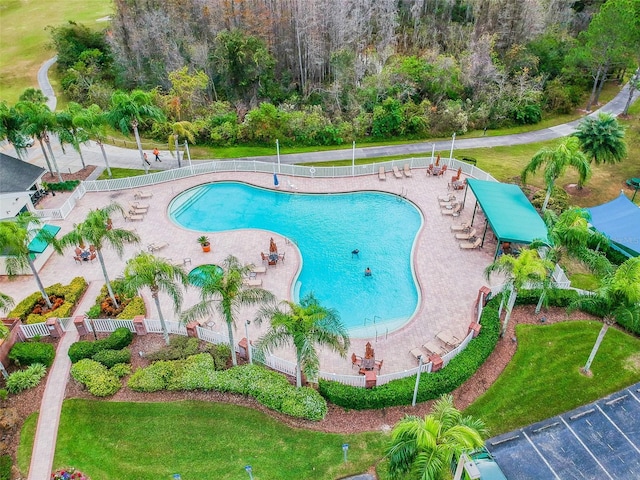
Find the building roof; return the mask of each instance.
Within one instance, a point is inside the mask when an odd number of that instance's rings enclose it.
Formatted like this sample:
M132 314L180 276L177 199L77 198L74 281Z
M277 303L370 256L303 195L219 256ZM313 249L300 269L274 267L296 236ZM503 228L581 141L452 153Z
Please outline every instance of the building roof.
M472 190L499 242L508 242L528 244L537 239L549 243L547 228L543 220L524 194L518 185L473 179L468 179L468 185Z
M30 164L19 159L0 152L0 193L4 193L23 192L29 190L44 174L46 170L35 165Z
M622 192L616 199L601 205L587 209L591 215L591 224L598 230L609 237L614 247L630 256L640 256L640 208L633 203Z

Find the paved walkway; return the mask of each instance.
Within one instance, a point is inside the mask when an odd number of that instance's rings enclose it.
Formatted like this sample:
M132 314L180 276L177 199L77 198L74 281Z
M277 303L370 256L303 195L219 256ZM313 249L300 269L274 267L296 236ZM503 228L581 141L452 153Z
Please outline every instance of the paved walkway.
M29 471L28 480L45 480L49 478L53 469L53 463L57 438L59 420L71 364L68 354L68 350L71 344L78 341L79 335L72 322L68 330L64 335L58 345L54 362L50 370L42 400L40 409ZM102 282L91 282L81 300L76 311L78 313L87 311L93 305L102 286Z

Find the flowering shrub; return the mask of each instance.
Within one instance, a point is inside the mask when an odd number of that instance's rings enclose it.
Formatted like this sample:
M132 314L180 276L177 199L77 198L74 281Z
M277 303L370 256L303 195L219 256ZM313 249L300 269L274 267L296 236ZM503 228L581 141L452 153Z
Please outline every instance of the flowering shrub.
M90 478L81 472L72 467L68 468L60 469L52 473L51 480L90 480Z

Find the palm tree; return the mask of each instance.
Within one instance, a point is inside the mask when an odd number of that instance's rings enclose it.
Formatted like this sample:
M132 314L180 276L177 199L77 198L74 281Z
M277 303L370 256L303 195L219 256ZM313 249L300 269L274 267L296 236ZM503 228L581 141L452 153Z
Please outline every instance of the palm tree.
M483 447L483 438L489 435L483 421L468 416L463 417L461 412L454 407L452 395L445 395L434 403L431 413L422 418L408 414L394 426L391 435L391 444L387 451L391 478L400 478L426 480L439 480L451 478L451 467L465 451Z
M217 269L208 271L196 282L191 282L200 288L200 301L182 314L182 322L188 322L211 315L217 310L227 323L230 346L233 352L234 346L233 329L236 316L240 307L259 304L270 301L274 298L273 293L258 287L249 287L243 284L243 279L251 272L252 264L242 265L235 256L229 255L224 260L221 271ZM233 365L238 365L235 353L232 357Z
M106 128L105 130L106 120L105 115L98 105L94 104L75 113L72 119L72 122L75 127L81 128L87 133L89 137L94 139L99 146L101 150L105 164L109 177L113 176L112 175L103 143L106 138Z
M122 289L131 296L138 294L141 289L148 287L151 291L158 313L165 342L169 345L169 335L160 305L159 294L162 291L168 294L173 302L176 314L179 311L182 303L183 295L179 285L185 286L189 283L187 276L180 266L173 265L164 259L159 258L145 252L141 252L127 262L124 272L124 278L122 282Z
M0 292L0 312L4 312L8 310L15 304L13 298L6 294ZM0 339L6 338L9 333L9 329L0 321Z
M18 158L23 158L26 151L26 147L21 137L23 134L23 119L14 107L9 107L5 101L1 101L0 104L0 140L5 139L12 143Z
M270 319L270 330L261 337L258 342L258 349L263 351L272 348L276 348L286 345L293 344L296 351L296 381L297 387L302 387L301 375L303 371L307 378L313 378L317 375L319 368L319 361L316 350L316 346L326 346L345 357L350 343L348 332L335 310L321 306L315 297L311 293L300 300L299 304L285 300L276 305L268 305L261 308L257 314L256 321L259 325L265 319Z
M614 322L622 323L635 327L640 323L640 256L629 259L619 266L616 271L604 278L600 287L594 295L580 297L569 306L569 312L579 308L603 313L603 325L585 365L582 369L584 373L589 374L591 364L610 325Z
M50 144L49 133L57 129L57 122L55 114L51 111L47 105L36 102L21 101L16 105L16 109L22 116L24 120L24 131L29 135L33 136L39 141L43 154L48 165L51 174L53 177L53 171L49 162L49 158L43 144L46 143L56 173L60 182L63 181L54 155Z
M601 113L594 117L587 117L580 123L574 135L579 140L581 149L596 165L605 164L614 164L619 162L627 156L627 148L624 138L625 133L624 128L620 126L616 118L609 114Z
M121 258L124 252L124 246L128 243L140 243L140 238L136 233L126 229L114 228L109 220L112 214L116 212L124 213L124 209L118 203L112 203L100 209L91 210L83 222L75 225L73 230L54 243L56 249L60 254L65 247L86 244L94 246L101 266L107 289L116 309L119 306L111 285L102 253L107 244L116 250L117 254Z
M79 104L74 102L70 102L67 107L67 109L57 113L56 117L58 125L58 134L60 142L64 149L64 144L71 144L74 150L79 153L83 169L87 167L86 166L80 145L82 143L86 143L89 139L88 133L83 129L78 127L73 121L75 116L82 111L83 107Z
M190 143L195 143L195 136L196 130L192 123L187 121L182 121L171 124L172 133L168 136L168 143L170 151L173 151L174 145L175 147L179 169L181 166L180 152L178 144L180 138L186 138Z
M115 91L111 98L111 107L106 115L107 123L127 134L133 130L142 163L146 172L148 173L148 166L144 159L141 141L139 136L138 127L141 122L147 119L159 121L164 121L164 115L159 107L153 104L152 94L141 90L134 90L129 93L121 91Z
M517 257L510 255L502 255L485 269L485 276L489 280L492 274L497 272L506 275L505 283L503 287L503 294L509 292L507 304L507 311L500 336L502 336L506 333L508 322L511 314L511 310L517 298L518 290L527 285L531 285L532 287L543 286L549 272L553 270L553 263L548 260L540 258L537 251L533 249L523 249Z
M556 180L565 173L566 169L570 166L576 169L579 176L578 185L579 189L589 178L591 174L591 168L588 161L583 152L580 151L578 138L573 137L569 137L554 148L544 148L537 152L532 158L521 174L522 183L526 185L527 175L536 173L544 164L544 177L547 188L547 193L541 210L545 211Z
M39 227L41 223L39 219L29 212L23 212L13 219L0 222L0 252L7 256L5 263L7 274L10 279L24 272L28 266L31 270L40 292L48 308L52 309L52 304L46 292L39 276L28 247L30 242L33 237L38 236L47 242L52 240L48 234L44 231L40 231Z

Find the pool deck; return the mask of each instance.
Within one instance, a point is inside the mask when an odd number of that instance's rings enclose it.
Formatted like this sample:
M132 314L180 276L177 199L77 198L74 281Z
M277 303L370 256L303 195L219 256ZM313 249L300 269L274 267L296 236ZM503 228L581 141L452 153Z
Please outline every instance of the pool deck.
M441 214L437 197L447 193L447 177L427 177L424 169L413 169L413 177L398 179L388 172L386 181L379 180L377 175L324 179L279 176L281 191L319 193L368 190L402 194L420 208L424 216L424 225L415 244L414 268L421 294L421 301L416 314L405 326L393 332L378 332L377 337L352 339L347 359L331 352L320 350L321 371L339 374L358 374L351 364L350 354L364 355L366 342L371 341L377 360L384 360L382 374L414 368L418 364L409 351L435 338L438 332L447 329L460 339L464 337L473 318L473 309L478 290L482 285L491 285L483 278L483 270L492 260L496 245L494 235L489 228L483 249L462 250L450 229L451 225L470 220L475 202L472 192L467 190L466 206L459 217ZM126 221L118 216L113 219L115 227L134 229L142 239L140 245L127 246L121 260L113 249L106 248L103 253L111 279L122 274L126 260L153 243L168 242L168 246L154 253L180 264L186 257L192 261L186 267L187 271L201 264L220 264L227 255L233 254L242 262L262 266L260 252L268 252L270 237L274 238L280 253L286 253L286 261L257 276L263 280L263 286L281 299L287 299L300 264L298 249L277 233L260 230L242 230L209 234L212 248L210 253L203 253L196 239L200 234L177 226L168 218L167 207L175 196L193 186L214 181L240 181L266 188L274 188L272 174L225 172L198 176L143 188L154 197L140 201L151 206L143 221ZM61 255L53 254L41 270L40 276L45 286L60 282L65 284L78 275L89 281L104 282L99 262L77 264L73 258L73 248ZM129 202L134 201L134 190L121 190L112 192L86 193L65 221L46 221L61 227L60 237L84 219L89 210L102 207L114 201L127 208ZM16 303L37 289L32 276L21 276L11 282L5 277L0 278L0 291L13 297ZM245 308L237 318L236 341L244 337L243 320L253 320L255 308ZM64 203L65 195L46 196L38 208L54 208ZM161 307L167 320L178 320L168 297L161 294ZM257 326L253 321L249 327L249 338L254 341L267 329L267 325ZM158 318L149 291L143 293L149 318ZM197 291L190 287L185 293L183 309L197 302ZM282 358L294 361L293 348L273 352ZM474 225L482 235L485 221L483 214L476 214ZM214 330L225 332L227 327L220 318L214 318ZM389 261L393 261L393 252L388 252ZM288 187L289 181L296 189Z

